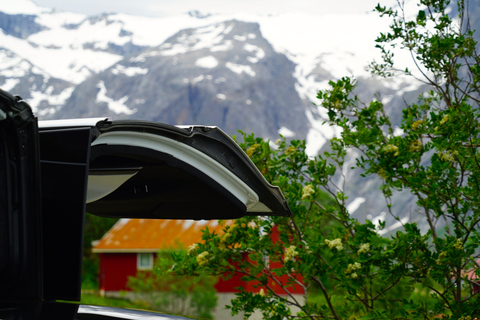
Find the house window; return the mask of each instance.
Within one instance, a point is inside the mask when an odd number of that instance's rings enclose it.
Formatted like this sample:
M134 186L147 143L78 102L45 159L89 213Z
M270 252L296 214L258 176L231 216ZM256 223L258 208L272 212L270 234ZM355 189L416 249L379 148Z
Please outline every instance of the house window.
M153 269L153 254L151 253L138 253L137 256L137 269L140 270L149 270Z

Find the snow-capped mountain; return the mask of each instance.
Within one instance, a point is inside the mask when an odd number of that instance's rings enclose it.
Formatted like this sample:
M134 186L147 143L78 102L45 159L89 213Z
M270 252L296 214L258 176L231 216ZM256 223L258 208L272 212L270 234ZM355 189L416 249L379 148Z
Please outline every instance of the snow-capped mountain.
M403 104L402 95L408 91L413 96L417 95L420 84L401 80L387 81L370 78L365 66L377 55L374 40L380 30L386 30L388 22L379 19L375 14L347 15L318 15L292 12L276 15L237 14L233 15L203 14L199 12L159 18L150 18L121 14L107 14L89 16L39 7L30 0L0 1L0 87L24 98L32 107L40 119L52 119L107 116L114 119L131 118L158 121L173 124L202 124L219 126L230 134L236 134L238 130L276 140L279 133L289 138L307 139L309 154L315 155L336 132L333 127L323 125L326 115L312 105L319 89L327 88L329 80L352 75L358 79L358 91L366 100L375 93L380 94L393 114L399 113ZM357 218L386 219L389 226L397 222L381 214L385 209L385 203L377 201L382 195L374 193L379 182L346 175L352 192L350 208ZM415 203L411 197L401 198L402 208L408 210Z
M262 36L258 24L233 20L208 25L204 27L185 29L173 35L160 45L129 56L102 72L87 79L77 87L63 109L63 114L67 116L97 116L102 114L114 117L123 117L134 116L138 118L181 124L202 123L208 125L217 125L233 135L239 129L267 137L275 137L283 126L301 137L305 137L307 133L305 107L296 90L294 76L295 66L285 55L277 53Z
M373 53L373 41L379 22L371 15L350 15L350 25L341 24L338 16L323 16L294 13L271 16L247 15L210 15L193 12L184 15L155 18L138 17L122 14L105 14L93 17L39 7L29 0L3 1L0 7L0 75L1 87L20 95L30 102L40 119L106 115L115 118L131 117L175 123L203 123L221 126L233 135L238 129L253 131L265 137L275 138L278 132L299 138L309 138L312 154L319 150L322 143L333 136L333 130L318 127L319 118L309 106L319 88L325 87L328 80L345 75L366 76L364 68ZM352 31L352 26L362 26L362 38ZM241 29L253 29L247 32Z

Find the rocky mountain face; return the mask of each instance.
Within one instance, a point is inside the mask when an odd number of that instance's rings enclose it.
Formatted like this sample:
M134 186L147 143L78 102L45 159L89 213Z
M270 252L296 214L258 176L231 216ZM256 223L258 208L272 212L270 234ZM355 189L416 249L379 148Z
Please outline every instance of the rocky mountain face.
M113 119L142 119L174 124L198 124L218 126L231 135L240 130L274 140L281 134L288 138L307 139L308 153L313 156L328 148L328 140L339 133L324 122L327 114L312 105L318 90L327 87L329 80L354 73L358 80L357 91L365 102L378 94L398 126L405 101L416 98L423 90L419 83L406 80L390 80L370 78L364 70L364 57L370 55L367 30L362 36L348 32L340 36L331 36L331 29L337 22L336 18L291 15L275 17L226 17L195 12L179 17L155 19L117 14L107 14L91 17L39 7L29 0L18 0L0 8L0 87L24 98L33 108L40 120L88 117L109 117ZM386 221L389 232L400 226L398 221L386 213L386 204L378 190L380 179L359 177L358 172L347 171L337 177L339 183L345 182L352 215L360 220ZM403 221L423 221L415 211L415 199L407 192L394 194L393 209ZM376 35L380 24L370 16L350 17L352 24L365 27ZM471 19L471 24L478 25L478 15ZM350 161L353 165L356 154L352 153ZM480 1L475 0L469 6L477 6Z
M301 137L305 137L307 133L305 110L304 104L295 89L294 64L284 55L277 53L261 34L258 24L232 20L214 24L199 28L182 30L172 36L159 46L130 55L104 71L89 78L77 86L63 108L60 117L101 116L105 115L114 118L125 118L132 117L175 124L191 124L198 123L218 126L233 135L239 130L250 132L266 137L275 137L281 127L287 127Z

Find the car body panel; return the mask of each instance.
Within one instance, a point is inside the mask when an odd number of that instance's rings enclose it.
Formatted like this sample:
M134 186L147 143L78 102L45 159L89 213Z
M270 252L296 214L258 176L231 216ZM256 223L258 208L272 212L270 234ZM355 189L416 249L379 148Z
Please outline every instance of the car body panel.
M98 306L84 305L80 305L76 319L81 320L110 320L125 319L148 320L177 320L186 319L188 318L173 315L169 315L156 312L137 310L129 309Z
M0 89L0 278L0 319L75 319L140 319L182 319L178 317L157 314L135 313L105 308L79 307L73 304L57 303L57 300L80 301L84 217L85 211L104 217L196 219L233 219L248 215L266 215L289 216L291 212L280 190L268 183L240 147L219 128L204 126L176 126L144 121L111 121L105 118L49 121L38 124L29 106L23 100Z
M37 299L42 296L42 258L37 246L41 239L41 232L38 227L41 223L41 210L40 205L41 197L38 192L40 185L39 147L37 122L28 105L19 98L11 95L4 91L0 91L0 211L0 299L13 298L20 298Z

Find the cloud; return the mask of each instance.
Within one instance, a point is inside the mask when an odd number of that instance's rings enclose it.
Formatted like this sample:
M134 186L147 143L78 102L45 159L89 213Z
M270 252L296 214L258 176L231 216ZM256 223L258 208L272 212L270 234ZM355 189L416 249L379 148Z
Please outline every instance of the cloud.
M333 13L338 14L362 13L373 10L378 0L298 0L294 1L288 0L204 0L200 1L188 0L135 0L137 1L126 0L34 0L39 6L92 15L107 12L115 12L154 17L166 15L184 13L193 10L197 10L201 12L216 13L240 13L244 12L266 14L274 14L295 11L312 13L316 13L320 15Z

